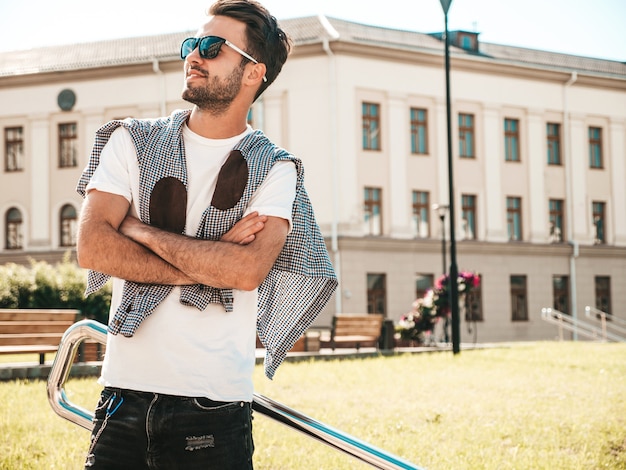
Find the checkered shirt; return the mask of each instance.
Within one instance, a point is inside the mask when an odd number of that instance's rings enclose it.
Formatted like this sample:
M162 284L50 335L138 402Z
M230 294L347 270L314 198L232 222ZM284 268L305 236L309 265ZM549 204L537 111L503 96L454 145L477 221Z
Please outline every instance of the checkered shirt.
M248 181L241 199L232 209L220 210L210 205L205 211L195 237L210 240L218 240L242 217L253 194L265 178L276 161L293 161L297 171L296 195L292 211L292 229L279 256L267 277L258 289L259 299L257 318L257 333L266 350L265 373L270 379L291 348L325 306L337 285L336 277L322 236L315 220L312 206L304 186L304 171L301 161L269 141L258 129L243 139L233 148L241 152L248 165ZM191 111L174 111L171 116L154 120L129 119L107 123L96 132L95 141L88 164L78 182L77 191L84 197L89 182L99 163L101 152L114 130L121 126L128 130L136 148L140 172L140 220L150 224L149 199L155 184L164 177L171 176L177 178L187 187L187 178L182 128ZM109 325L108 333L131 337L145 318L171 293L173 286L148 284L125 281L120 305ZM233 289L221 289L199 284L181 287L180 303L203 311L210 303L219 303L230 313L233 309ZM86 296L101 288L109 278L107 274L89 271Z

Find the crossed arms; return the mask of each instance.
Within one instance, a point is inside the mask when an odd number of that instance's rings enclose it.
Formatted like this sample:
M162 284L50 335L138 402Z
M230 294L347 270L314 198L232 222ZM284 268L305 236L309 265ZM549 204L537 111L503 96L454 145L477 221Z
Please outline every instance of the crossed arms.
M145 224L128 214L130 204L124 197L92 189L85 198L78 226L77 254L79 266L123 279L141 283L175 285L203 284L218 288L230 288L244 290L252 290L259 286L267 275L283 247L289 228L288 220L251 213L242 219L218 241L203 240L168 232Z

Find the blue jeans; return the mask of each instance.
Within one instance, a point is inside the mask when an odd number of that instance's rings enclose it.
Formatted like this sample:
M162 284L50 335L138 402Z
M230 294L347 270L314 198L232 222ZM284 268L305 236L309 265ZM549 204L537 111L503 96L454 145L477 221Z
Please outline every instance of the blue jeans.
M97 470L156 470L160 469L211 470L251 470L254 447L252 437L252 417L251 404L247 402L217 402L204 398L182 397L106 387L102 392L96 409L91 444L84 469Z

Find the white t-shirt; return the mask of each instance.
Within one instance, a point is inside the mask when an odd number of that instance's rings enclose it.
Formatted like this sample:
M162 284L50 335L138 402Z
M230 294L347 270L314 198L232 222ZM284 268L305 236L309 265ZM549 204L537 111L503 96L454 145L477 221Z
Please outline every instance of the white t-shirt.
M253 397L252 374L255 362L256 324L258 292L234 290L233 312L226 313L222 305L212 303L203 311L179 303L180 289L175 287L170 294L141 325L132 338L109 334L100 383L107 386L182 396L201 396L220 401L251 401ZM188 192L186 235L195 236L203 211L210 205L219 171L234 146L251 131L250 126L242 135L222 140L207 139L194 133L185 125L183 129L183 139L187 164ZM130 213L136 216L139 212L139 171L135 147L127 130L121 127L115 130L102 152L100 163L86 190L94 189L123 196L131 203ZM291 213L294 200L297 174L293 162L279 162L274 165L263 183L251 198L246 214L256 210L261 214L284 218L291 224ZM121 300L123 281L113 277L113 295L111 305L111 317Z

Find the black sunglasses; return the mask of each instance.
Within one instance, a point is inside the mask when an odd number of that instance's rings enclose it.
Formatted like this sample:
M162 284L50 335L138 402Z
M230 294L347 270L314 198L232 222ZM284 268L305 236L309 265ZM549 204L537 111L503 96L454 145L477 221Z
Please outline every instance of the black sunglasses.
M216 57L224 44L231 48L247 59L256 64L260 63L251 56L227 40L217 36L206 36L201 38L191 37L186 39L182 42L181 49L181 59L184 59L198 47L200 56L204 59L212 59ZM263 81L267 83L267 78L263 75Z

